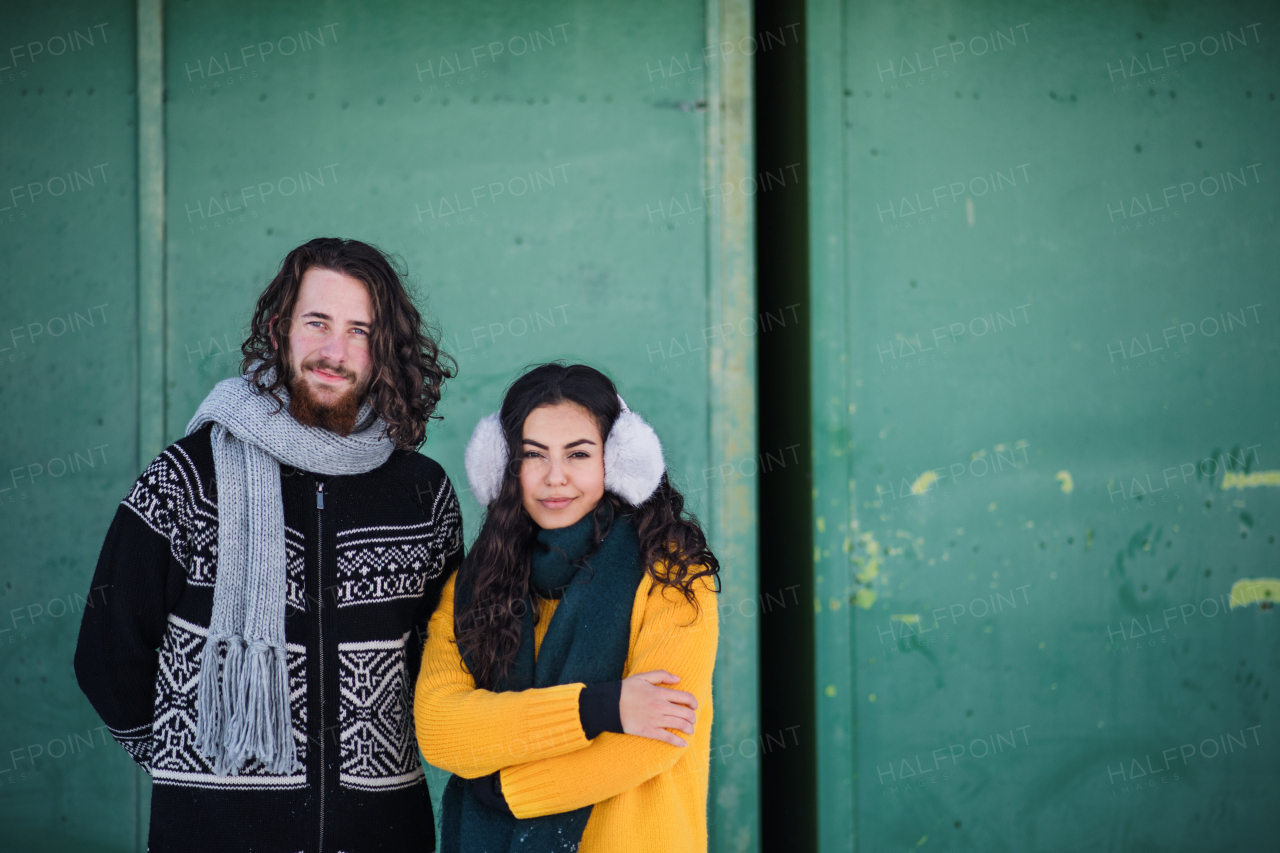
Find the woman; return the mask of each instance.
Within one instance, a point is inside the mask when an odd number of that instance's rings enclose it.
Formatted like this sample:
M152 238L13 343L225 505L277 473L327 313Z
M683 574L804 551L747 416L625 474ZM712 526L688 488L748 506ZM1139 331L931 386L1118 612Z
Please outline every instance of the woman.
M447 583L430 625L415 696L416 733L427 761L454 773L443 796L443 853L504 853L508 851L705 851L707 789L712 719L711 687L718 632L715 598L719 566L696 522L685 514L683 496L668 482L657 437L646 423L625 407L608 377L585 365L544 364L515 380L497 413L480 421L466 450L467 474L474 494L488 509L480 534L456 575Z

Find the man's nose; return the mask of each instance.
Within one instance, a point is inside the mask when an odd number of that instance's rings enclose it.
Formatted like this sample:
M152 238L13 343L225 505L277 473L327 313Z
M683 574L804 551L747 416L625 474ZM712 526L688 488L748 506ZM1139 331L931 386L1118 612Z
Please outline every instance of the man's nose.
M327 336L318 353L332 363L339 364L343 363L347 354L347 343L344 335L338 334L332 334Z

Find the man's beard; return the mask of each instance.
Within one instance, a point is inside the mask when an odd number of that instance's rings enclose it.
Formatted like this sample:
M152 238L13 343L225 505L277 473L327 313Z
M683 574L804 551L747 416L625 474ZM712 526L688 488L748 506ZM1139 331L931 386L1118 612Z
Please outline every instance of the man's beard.
M353 432L365 389L357 383L355 374L346 368L333 366L321 359L303 362L301 371L292 371L288 383L290 399L289 412L301 425L323 428L345 438ZM350 387L339 399L332 403L325 403L315 396L305 378L306 371L317 368L345 377L353 382Z

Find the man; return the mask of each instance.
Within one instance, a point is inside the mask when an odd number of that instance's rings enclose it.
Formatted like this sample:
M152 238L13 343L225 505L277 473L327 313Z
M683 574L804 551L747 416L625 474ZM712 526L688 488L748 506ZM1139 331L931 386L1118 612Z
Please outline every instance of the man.
M463 556L461 518L455 493L441 466L416 452L452 367L425 328L394 267L376 247L324 237L291 251L258 301L244 351L244 376L219 383L200 407L183 437L152 462L123 501L107 534L92 584L109 586L105 606L85 610L75 660L78 682L117 740L154 779L148 850L276 853L432 850L434 823L412 723L411 698L427 622L438 601L440 589Z

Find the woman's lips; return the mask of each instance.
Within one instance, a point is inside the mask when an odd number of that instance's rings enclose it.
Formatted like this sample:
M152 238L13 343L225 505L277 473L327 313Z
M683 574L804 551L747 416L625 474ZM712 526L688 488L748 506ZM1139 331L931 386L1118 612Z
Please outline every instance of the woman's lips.
M564 497L562 498L555 498L541 499L540 502L546 507L550 509L558 509L563 508L572 502L573 498L569 497Z

